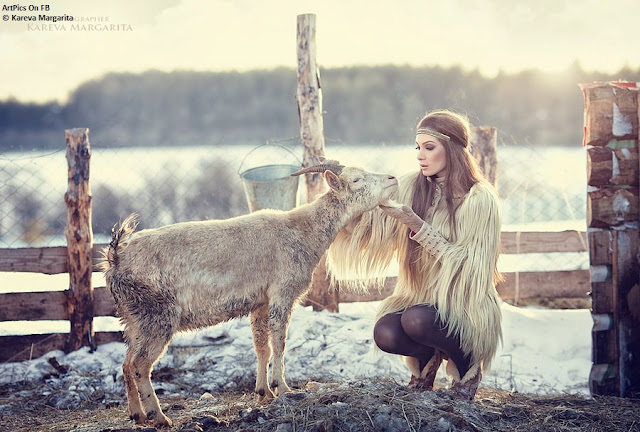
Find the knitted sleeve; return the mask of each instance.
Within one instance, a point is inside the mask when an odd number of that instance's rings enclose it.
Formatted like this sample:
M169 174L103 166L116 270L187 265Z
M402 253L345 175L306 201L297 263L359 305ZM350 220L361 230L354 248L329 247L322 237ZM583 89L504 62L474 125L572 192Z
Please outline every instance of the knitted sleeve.
M413 233L410 236L411 239L419 243L430 254L436 257L441 256L444 251L450 244L443 236L428 223L425 221L421 228L417 233Z

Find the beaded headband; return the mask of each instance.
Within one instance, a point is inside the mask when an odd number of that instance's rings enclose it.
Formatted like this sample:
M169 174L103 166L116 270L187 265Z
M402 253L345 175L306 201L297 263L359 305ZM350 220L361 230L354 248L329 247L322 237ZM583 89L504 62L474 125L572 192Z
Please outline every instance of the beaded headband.
M442 139L446 141L450 141L451 139L450 137L446 135L427 127L422 127L417 129L416 134L425 134L436 137Z

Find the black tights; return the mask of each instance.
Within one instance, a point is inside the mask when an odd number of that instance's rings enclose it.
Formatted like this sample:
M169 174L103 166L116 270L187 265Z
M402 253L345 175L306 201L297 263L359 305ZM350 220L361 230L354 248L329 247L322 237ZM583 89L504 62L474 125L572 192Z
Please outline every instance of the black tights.
M454 362L458 369L461 378L465 375L470 366L470 358L466 356L460 347L459 337L453 336L447 336L447 330L437 318L437 311L433 305L417 305L408 308L402 313L393 313L384 316L377 321L374 328L374 339L378 347L385 352L417 358L420 363L420 371L424 368L437 349Z

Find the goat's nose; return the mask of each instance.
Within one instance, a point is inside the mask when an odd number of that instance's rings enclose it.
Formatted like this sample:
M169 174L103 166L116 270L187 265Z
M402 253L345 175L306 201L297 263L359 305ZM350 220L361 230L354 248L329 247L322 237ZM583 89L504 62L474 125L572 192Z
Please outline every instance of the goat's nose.
M390 175L389 174L388 179L391 180L395 179L395 176Z

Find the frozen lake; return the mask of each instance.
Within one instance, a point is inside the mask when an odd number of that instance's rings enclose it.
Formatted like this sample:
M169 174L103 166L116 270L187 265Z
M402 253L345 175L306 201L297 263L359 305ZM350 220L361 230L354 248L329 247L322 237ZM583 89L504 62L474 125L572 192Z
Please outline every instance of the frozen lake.
M535 230L557 230L559 225L572 229L585 229L586 185L586 152L579 144L574 147L555 147L545 148L505 146L498 149L498 186L503 202L503 222L506 226L528 224ZM91 186L94 191L102 185L134 194L146 187L150 179L169 175L178 182L194 177L206 166L223 167L230 174L229 181L240 188L241 182L238 173L249 168L277 163L298 164L302 157L302 150L281 147L276 145L255 146L237 145L233 146L203 146L199 147L95 149L91 158ZM10 207L15 204L10 197L17 192L34 200L45 200L60 213L65 213L63 197L67 187L67 164L63 150L56 152L9 153L0 155L0 179L2 186L0 190L0 246L18 247L4 239L12 233L11 227L21 215ZM349 165L359 165L371 170L399 175L416 170L415 151L411 145L395 145L349 146L330 143L325 150L327 157Z

